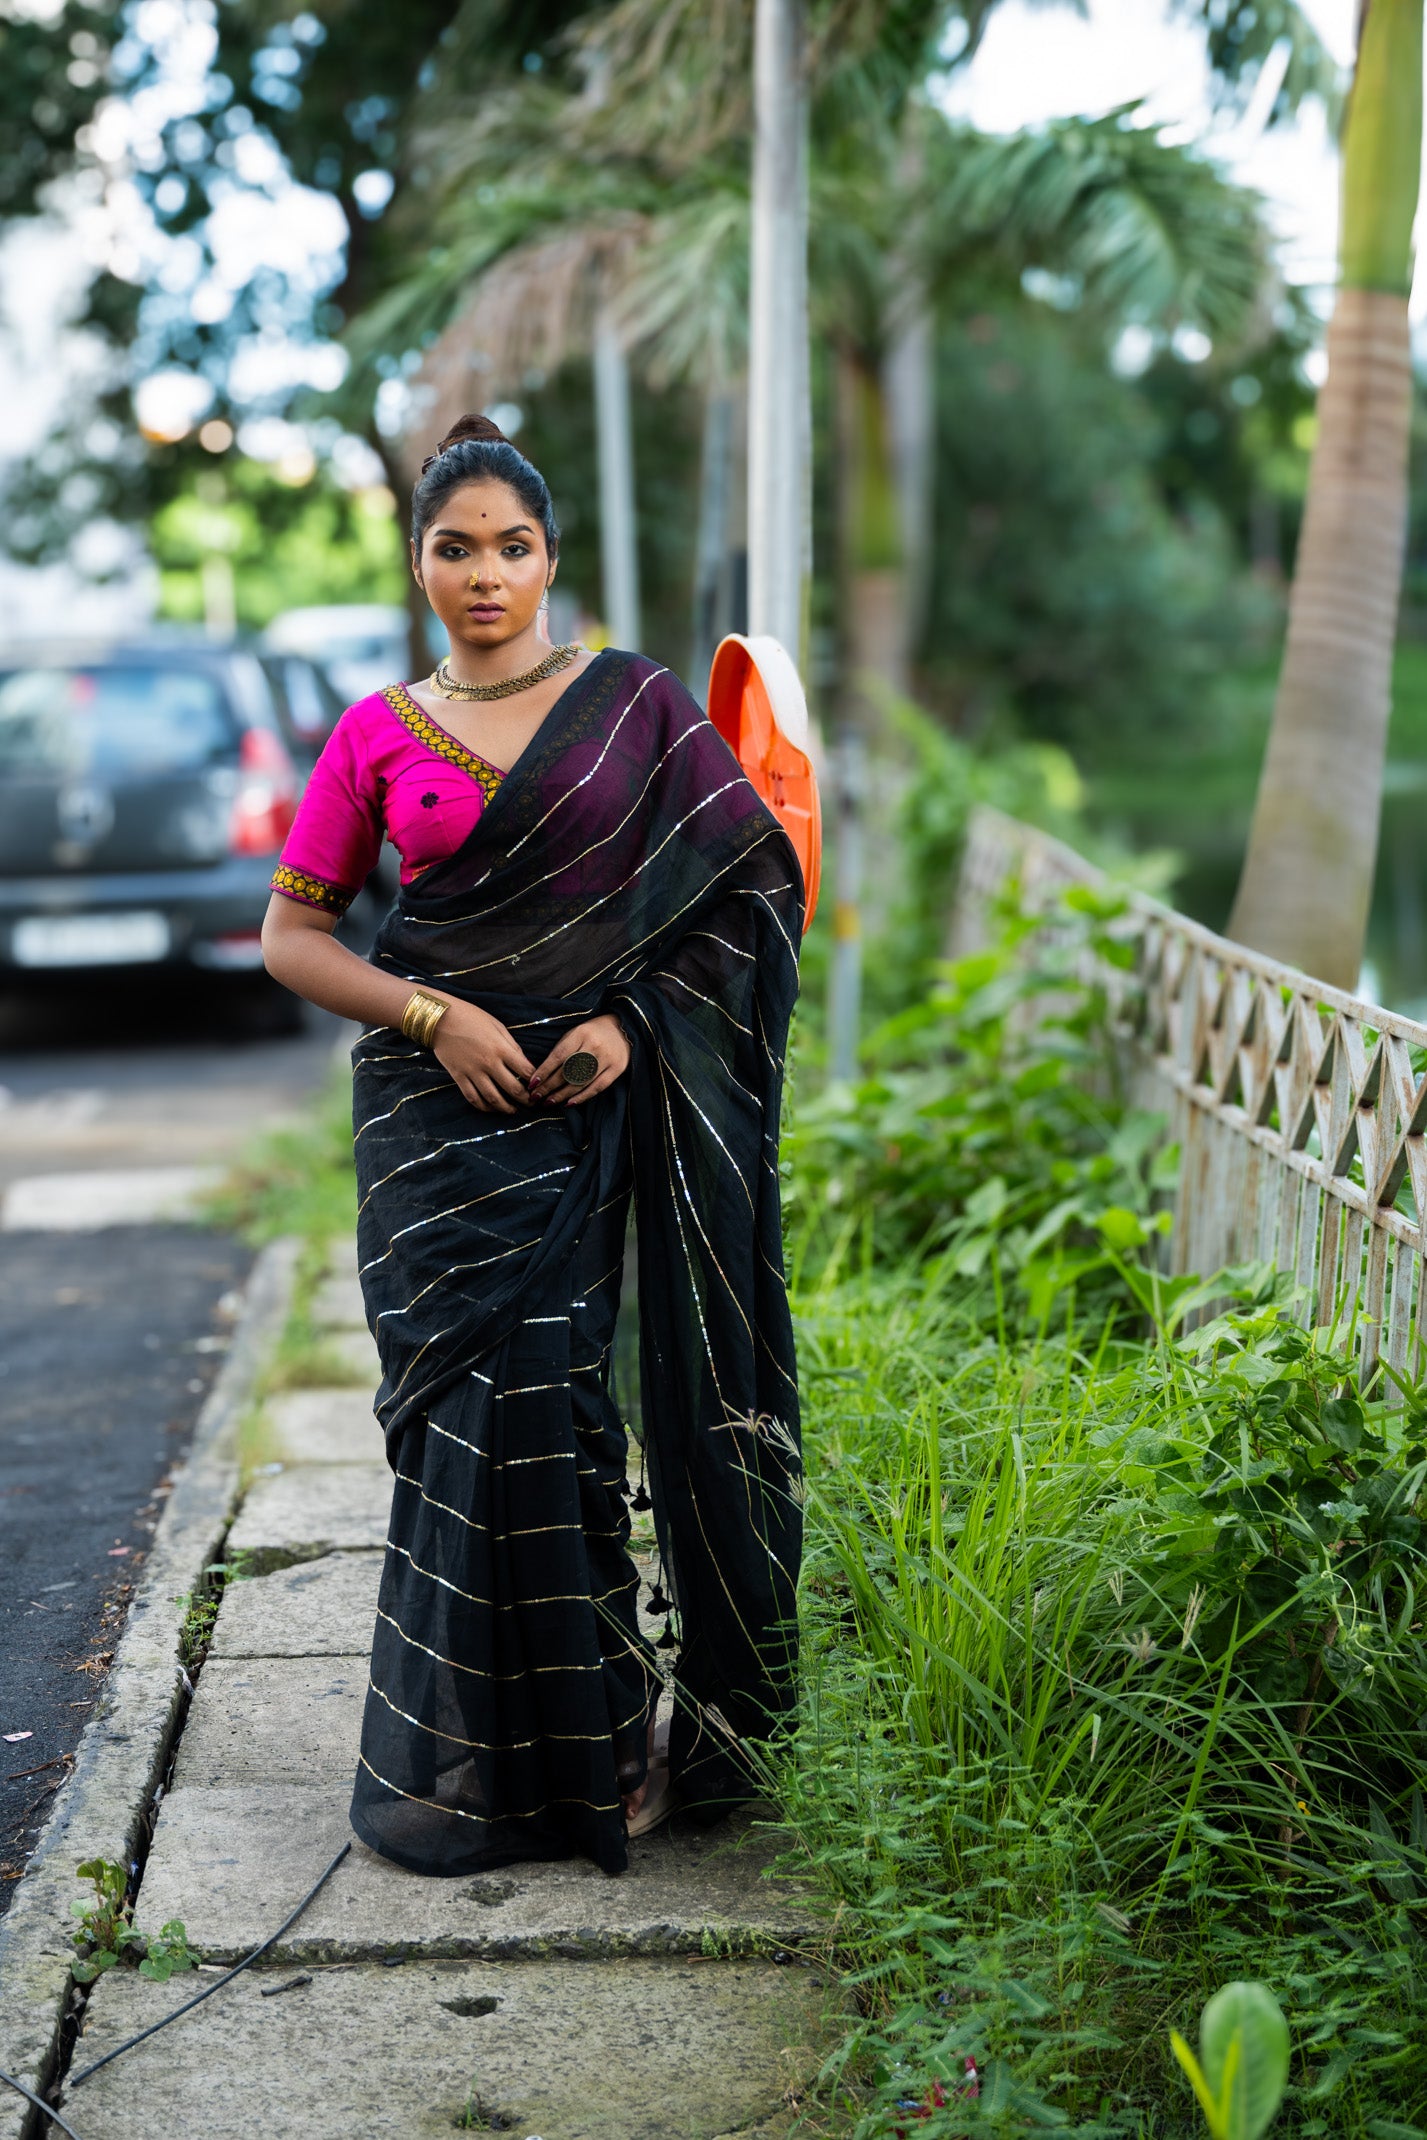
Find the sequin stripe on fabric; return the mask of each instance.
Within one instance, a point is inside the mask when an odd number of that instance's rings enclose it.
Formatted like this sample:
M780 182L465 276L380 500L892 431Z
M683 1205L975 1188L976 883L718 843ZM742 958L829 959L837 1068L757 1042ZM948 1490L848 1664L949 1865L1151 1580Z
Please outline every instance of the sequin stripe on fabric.
M270 889L290 899L339 916L344 914L356 895L354 891L326 880L309 872L280 863L272 876Z
M398 684L386 688L381 695L395 716L420 743L434 755L456 765L469 774L479 785L487 802L493 797L505 776L502 771L468 750L430 718L403 686Z

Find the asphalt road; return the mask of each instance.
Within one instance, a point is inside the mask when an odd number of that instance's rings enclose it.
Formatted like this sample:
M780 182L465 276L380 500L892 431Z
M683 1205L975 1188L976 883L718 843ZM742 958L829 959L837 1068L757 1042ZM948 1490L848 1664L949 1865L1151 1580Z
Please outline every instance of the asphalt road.
M220 1360L250 1255L240 1242L211 1230L180 1226L116 1227L93 1233L16 1233L0 1236L0 1791L0 1910L47 1811L92 1705L169 1482Z
M0 1912L4 1909L89 1714L168 1485L222 1357L251 1253L240 1241L206 1227L162 1223L75 1231L0 1231ZM239 1152L255 1132L298 1107L328 1075L343 1027L318 1013L304 1013L300 1032L274 1034L271 998L206 986L107 982L0 999L0 1191L34 1175L220 1163Z

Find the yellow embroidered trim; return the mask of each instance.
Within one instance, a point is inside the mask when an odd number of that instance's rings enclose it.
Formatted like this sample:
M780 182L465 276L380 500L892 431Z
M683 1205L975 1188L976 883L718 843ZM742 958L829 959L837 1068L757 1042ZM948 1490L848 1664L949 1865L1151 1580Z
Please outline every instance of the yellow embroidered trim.
M480 787L487 802L491 800L505 776L502 771L470 751L455 738L433 721L400 683L384 689L381 694L395 716L421 744L435 755L458 766L472 777Z
M272 876L270 889L294 900L340 916L345 913L356 893L333 884L310 873L280 863Z

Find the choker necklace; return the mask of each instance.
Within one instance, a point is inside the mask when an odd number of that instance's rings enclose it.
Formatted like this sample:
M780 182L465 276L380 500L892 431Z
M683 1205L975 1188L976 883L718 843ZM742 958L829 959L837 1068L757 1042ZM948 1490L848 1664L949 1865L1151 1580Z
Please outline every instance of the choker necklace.
M448 699L490 701L517 694L559 673L571 663L581 651L580 643L573 642L555 647L535 666L522 674L490 684L474 684L462 682L452 677L446 661L441 660L429 681L432 688Z

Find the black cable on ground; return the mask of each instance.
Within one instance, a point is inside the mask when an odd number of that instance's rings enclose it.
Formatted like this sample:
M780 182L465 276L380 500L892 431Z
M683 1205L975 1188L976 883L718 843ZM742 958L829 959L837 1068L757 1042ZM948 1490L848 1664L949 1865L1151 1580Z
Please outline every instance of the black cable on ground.
M80 2140L73 2127L69 2125L60 2113L16 2078L4 2071L0 2071L0 2081L20 2094L43 2113L55 2125L72 2140Z
M280 1927L249 1955L194 1997L165 2017L109 2052L65 2081L66 2090L76 2088L100 2069L186 2014L226 1985L270 1949L308 1908L327 1881L350 1852L351 1844L349 1840L343 1846L307 1894Z

